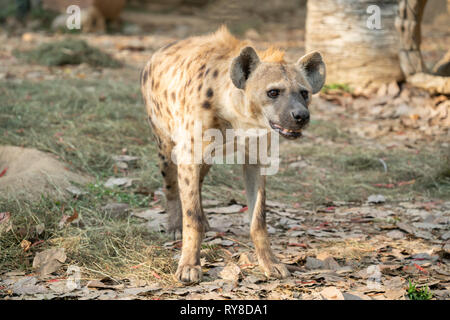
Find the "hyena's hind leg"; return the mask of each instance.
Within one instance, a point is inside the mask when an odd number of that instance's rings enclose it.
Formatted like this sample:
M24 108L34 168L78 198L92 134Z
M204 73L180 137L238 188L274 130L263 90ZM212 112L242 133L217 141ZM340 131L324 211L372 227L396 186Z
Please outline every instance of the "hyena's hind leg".
M168 215L167 220L167 232L172 235L175 240L178 232L182 234L182 216L180 196L179 195L177 166L171 159L171 155L173 144L170 140L161 139L161 137L158 137L158 144L159 150L158 155L161 174L163 177L164 184L163 189L166 199L166 211Z

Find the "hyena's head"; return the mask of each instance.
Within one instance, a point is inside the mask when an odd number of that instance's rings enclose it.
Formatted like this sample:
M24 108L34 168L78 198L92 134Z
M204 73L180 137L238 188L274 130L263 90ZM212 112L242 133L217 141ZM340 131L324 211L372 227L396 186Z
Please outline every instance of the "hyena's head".
M259 119L261 125L273 129L285 138L295 139L301 136L301 130L308 124L310 116L308 108L311 100L311 95L318 92L322 87L325 81L326 67L319 52L310 53L302 57L294 64L261 61L253 47L246 47L241 51L240 55L233 60L230 71L232 81L236 87L243 90L249 106L254 116Z

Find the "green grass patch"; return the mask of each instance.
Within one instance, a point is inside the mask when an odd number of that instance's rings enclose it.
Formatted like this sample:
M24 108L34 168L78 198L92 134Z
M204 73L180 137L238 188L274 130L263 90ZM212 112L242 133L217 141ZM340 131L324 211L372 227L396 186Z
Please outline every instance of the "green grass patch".
M45 43L32 50L22 52L17 50L13 53L19 58L29 63L34 63L49 66L76 65L83 63L86 63L94 67L103 67L116 68L121 67L121 63L102 51L96 48L90 46L83 40L72 38L67 38L60 41Z
M350 93L353 92L348 84L334 83L330 83L332 84L325 84L322 89L321 91L325 93L327 93L331 91L342 91Z
M409 286L407 290L407 295L410 300L428 300L432 299L433 296L428 286L417 288L417 285L410 281L409 279Z

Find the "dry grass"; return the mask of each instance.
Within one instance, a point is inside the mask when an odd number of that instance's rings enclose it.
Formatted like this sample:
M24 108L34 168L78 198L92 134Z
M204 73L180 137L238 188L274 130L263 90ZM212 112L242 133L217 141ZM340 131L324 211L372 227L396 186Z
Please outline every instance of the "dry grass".
M141 225L142 221L137 218L110 218L100 208L109 202L127 202L132 209L148 207L153 198L152 192L161 187L162 181L156 164L157 155L144 114L138 87L134 81L66 81L22 82L0 82L0 144L30 147L53 153L70 166L94 177L97 183L82 187L89 193L79 200L65 198L53 199L44 196L37 202L0 198L0 212L11 212L14 230L0 237L0 270L7 271L19 269L32 272L31 264L35 253L51 246L64 246L68 254L68 263L83 267L86 279L107 277L117 280L136 277L150 282L159 281L165 284L173 283L172 275L176 266L173 253L161 246L168 238L162 234L151 233ZM407 149L385 150L362 148L352 142L351 138L333 123L313 122L308 130L315 136L323 138L326 143L315 143L307 139L294 143L289 142L281 146L283 160L278 175L268 177L268 199L284 201L290 204L300 202L312 209L330 201L365 201L371 193L381 193L394 201L421 197L448 199L450 195L450 185L448 171L448 154L433 145L426 146L417 154ZM237 165L214 166L205 182L204 197L229 201L233 199L244 203L241 169ZM125 147L128 154L140 157L138 168L131 171L129 175L138 179L133 188L108 190L100 184L108 178L116 174L111 155L121 154ZM58 224L63 214L72 214L76 209L82 222L59 228ZM308 165L301 169L288 167L289 161L300 156ZM375 184L393 184L413 180L415 182L389 189L376 187ZM38 243L25 253L20 245L23 239ZM45 228L44 234L36 235L36 226L43 223ZM387 165L387 173L378 159L383 159Z

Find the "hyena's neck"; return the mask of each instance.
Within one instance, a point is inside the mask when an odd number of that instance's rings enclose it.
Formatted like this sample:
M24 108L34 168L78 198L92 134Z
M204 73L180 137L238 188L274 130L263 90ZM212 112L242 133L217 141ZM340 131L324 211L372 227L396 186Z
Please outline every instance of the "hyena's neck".
M250 112L251 109L249 103L245 97L244 91L235 87L230 78L226 83L222 83L222 85L219 89L221 93L218 98L217 105L217 110L218 116L230 123L234 129L247 129L257 127L259 126L254 116Z

